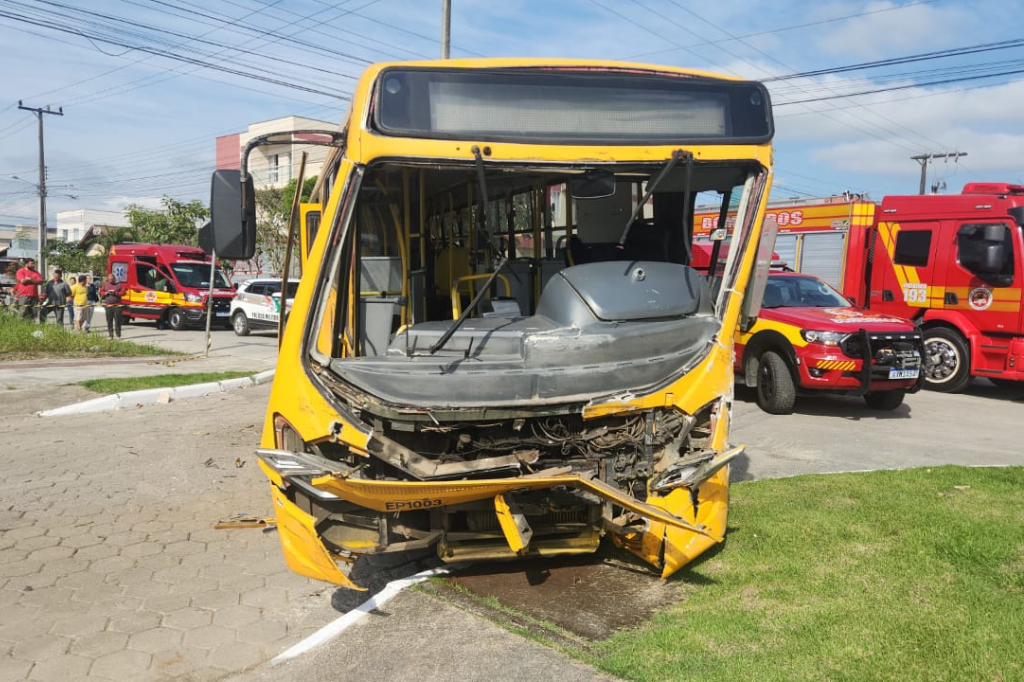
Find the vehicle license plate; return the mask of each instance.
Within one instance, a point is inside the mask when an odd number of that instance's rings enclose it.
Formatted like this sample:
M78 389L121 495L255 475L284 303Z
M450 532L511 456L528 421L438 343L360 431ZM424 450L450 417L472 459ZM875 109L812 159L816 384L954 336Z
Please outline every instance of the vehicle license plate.
M919 368L914 368L904 369L890 368L889 373L889 379L914 379L919 377Z

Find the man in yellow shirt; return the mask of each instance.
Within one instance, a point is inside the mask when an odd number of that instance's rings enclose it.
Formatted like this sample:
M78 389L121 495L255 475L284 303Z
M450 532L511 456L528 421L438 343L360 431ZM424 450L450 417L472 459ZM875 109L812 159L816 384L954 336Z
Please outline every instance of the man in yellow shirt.
M75 329L82 332L88 309L88 294L87 277L83 275L78 277L77 281L71 286L71 293L73 301L74 319Z

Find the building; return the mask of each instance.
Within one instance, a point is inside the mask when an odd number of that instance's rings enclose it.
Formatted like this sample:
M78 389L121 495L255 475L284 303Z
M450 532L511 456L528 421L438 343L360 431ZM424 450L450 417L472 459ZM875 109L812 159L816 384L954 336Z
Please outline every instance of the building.
M308 152L306 171L306 178L319 174L330 148L308 144L308 140L317 136L302 133L292 135L282 143L257 147L250 155L248 168L257 189L283 187L298 176L302 151ZM221 136L216 139L216 169L240 169L241 154L247 143L254 138L271 133L298 130L341 130L338 124L296 116L288 116L250 125L245 132Z
M326 146L308 144L309 140L324 137L303 133L286 134L296 130L317 130L340 131L340 125L319 120L295 116L289 116L251 124L245 132L221 136L216 139L216 169L240 169L241 156L246 145L255 138L277 132L283 133L281 143L256 147L249 156L248 169L256 189L283 189L292 180L298 178L302 153L307 152L305 178L318 176L331 148ZM265 252L260 252L247 262L236 262L232 276L238 280L269 274L264 268L269 267Z
M38 253L38 225L19 225L17 226L0 228L0 255L12 259L22 259L28 257L36 257ZM47 239L55 239L57 235L56 228L48 226L47 231Z
M117 211L93 209L78 209L58 212L56 233L51 237L74 243L80 243L90 232L94 234L101 231L97 228L110 227L129 227L129 222L124 211Z

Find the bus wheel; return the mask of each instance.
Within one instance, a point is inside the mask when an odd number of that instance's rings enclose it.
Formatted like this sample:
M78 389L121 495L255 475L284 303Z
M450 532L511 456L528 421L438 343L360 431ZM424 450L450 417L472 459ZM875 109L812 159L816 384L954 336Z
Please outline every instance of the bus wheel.
M168 312L167 319L168 325L172 330L179 331L185 329L186 325L184 317L179 308L173 308Z
M757 404L766 412L773 414L792 414L796 396L796 391L792 375L784 359L774 351L766 351L760 358L757 371Z
M966 342L958 332L944 327L925 329L923 368L926 380L926 387L932 390L949 393L959 392L965 389L971 381L969 349Z
M905 391L901 390L891 390L889 391L879 391L866 393L863 397L867 406L873 409L883 411L891 411L896 409L903 403L905 395Z

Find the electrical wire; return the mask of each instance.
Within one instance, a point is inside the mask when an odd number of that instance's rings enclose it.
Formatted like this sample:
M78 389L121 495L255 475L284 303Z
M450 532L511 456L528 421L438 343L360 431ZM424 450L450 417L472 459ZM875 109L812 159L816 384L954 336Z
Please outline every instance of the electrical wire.
M689 47L694 49L706 46L715 46L722 43L780 33L818 26L881 13L901 10L920 5L934 4L939 0L921 0L902 4L820 20L749 33L713 41L704 41ZM670 49L635 54L620 58L627 60L636 59L675 51L681 48L668 48Z

